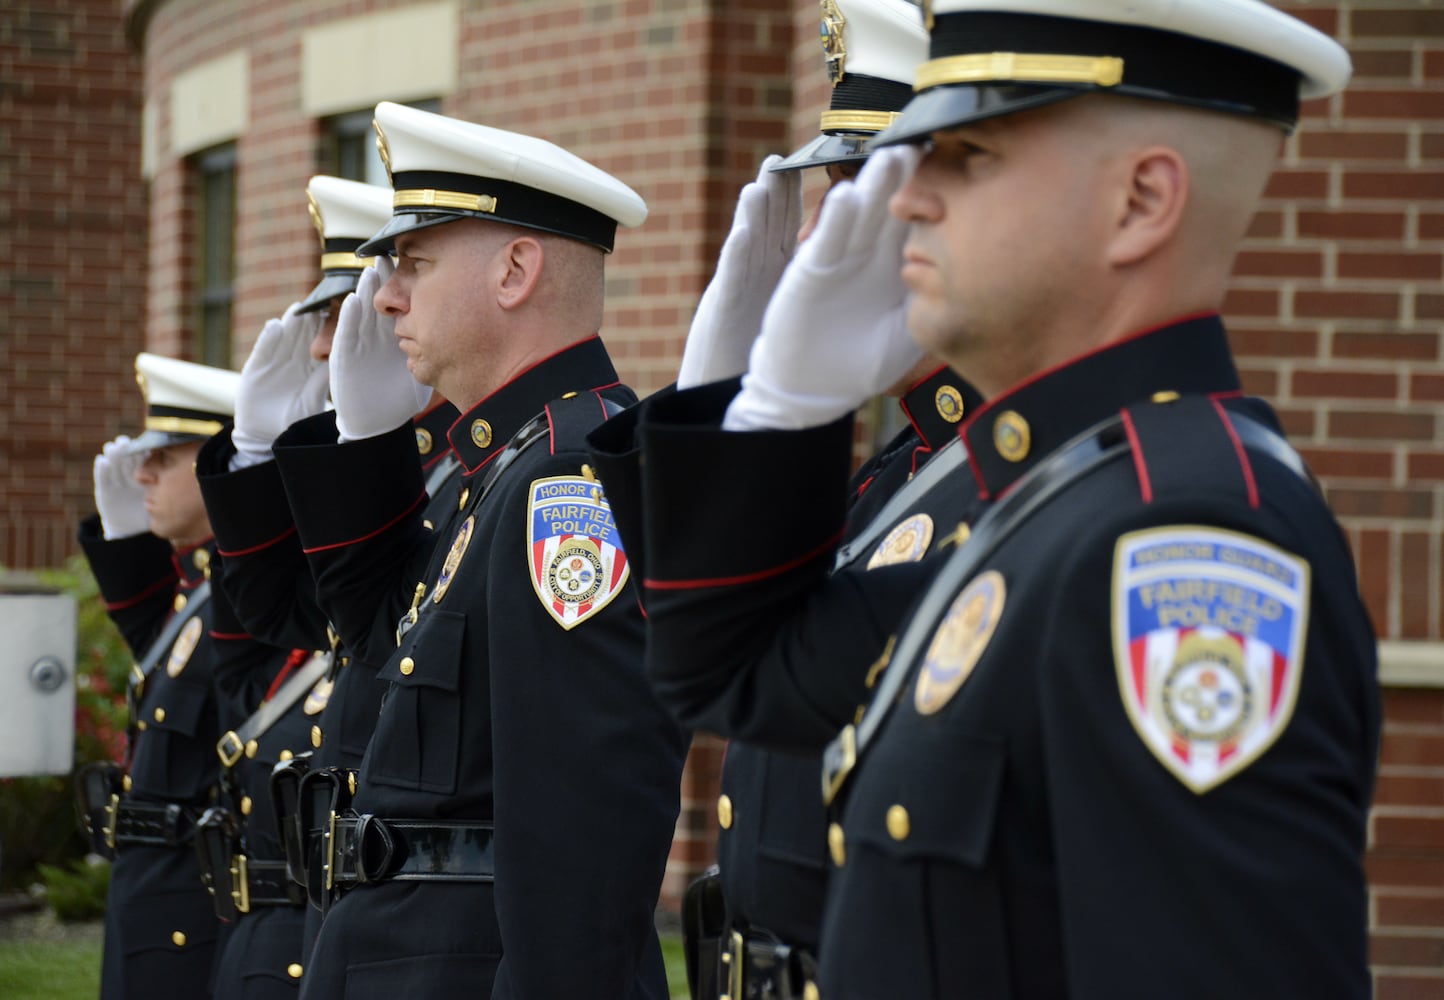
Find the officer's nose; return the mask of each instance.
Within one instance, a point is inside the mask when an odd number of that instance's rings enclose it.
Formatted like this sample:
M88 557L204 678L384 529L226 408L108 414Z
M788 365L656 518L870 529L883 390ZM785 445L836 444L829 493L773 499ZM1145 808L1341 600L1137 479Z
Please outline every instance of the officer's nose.
M392 273L386 282L377 291L373 299L373 305L377 312L387 315L398 315L407 311L408 305L408 298L401 287L399 271Z
M928 185L926 169L929 161L925 158L918 168L907 181L889 200L889 211L895 218L905 222L938 222L941 217L941 202L931 191Z

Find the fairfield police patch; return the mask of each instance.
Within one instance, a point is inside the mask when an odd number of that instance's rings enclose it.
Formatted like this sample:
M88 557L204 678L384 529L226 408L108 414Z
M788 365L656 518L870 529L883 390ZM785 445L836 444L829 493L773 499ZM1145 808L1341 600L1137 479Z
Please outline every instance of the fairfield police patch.
M624 587L630 569L611 511L597 481L576 475L534 480L529 487L528 533L531 579L536 594L550 615L565 629L570 629L601 611Z
M1129 720L1154 756L1191 790L1200 795L1234 776L1265 752L1286 728L1294 710L1302 670L1310 590L1309 563L1257 538L1216 528L1182 525L1131 533L1120 538L1115 549L1112 598L1112 620L1116 674Z

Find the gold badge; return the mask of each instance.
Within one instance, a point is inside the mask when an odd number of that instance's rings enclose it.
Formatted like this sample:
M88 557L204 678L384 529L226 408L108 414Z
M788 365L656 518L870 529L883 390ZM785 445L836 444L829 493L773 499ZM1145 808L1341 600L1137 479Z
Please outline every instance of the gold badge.
M922 664L915 692L914 705L919 714L931 715L943 708L969 677L993 635L1005 603L1006 586L1002 575L994 569L971 581L952 603L937 629Z
M552 597L565 605L577 606L594 601L598 595L607 592L607 572L602 559L599 546L592 539L581 536L573 536L559 546L547 569L547 585Z
M431 452L433 445L433 438L429 431L424 428L418 427L415 432L418 451L422 455L427 455Z
M994 425L994 444L999 454L1008 461L1017 463L1024 460L1029 453L1031 445L1031 434L1029 425L1024 417L1015 411L1009 410L999 414Z
M959 423L965 414L965 404L960 391L952 385L942 385L935 394L935 404L937 411L942 418L950 423Z
M826 56L826 69L830 81L834 87L842 80L845 72L846 52L844 33L846 21L835 0L821 0L822 15L820 32L822 45Z
M926 554L933 535L934 523L929 515L922 513L912 516L895 526L878 546L869 560L866 568L870 570L882 566L919 561Z
M312 193L308 189L307 193L308 207L308 213L317 233L324 252L325 246L325 228L323 216L319 204Z
M184 624L172 645L166 667L167 675L173 678L181 674L193 653L204 630L204 624L199 616L194 616Z
M322 712L328 702L334 687L334 680L323 678L316 683L307 695L303 705L303 713L308 716L313 716Z
M479 448L487 448L492 443L493 433L490 425L485 419L477 419L472 422L470 429L470 435L473 442Z
M389 184L393 182L391 162L387 140L383 130L378 121L373 118L372 126L376 134L376 147L380 158L386 170Z
M472 538L475 522L474 513L463 522L445 559L433 593L433 603L439 603L449 588L457 570Z

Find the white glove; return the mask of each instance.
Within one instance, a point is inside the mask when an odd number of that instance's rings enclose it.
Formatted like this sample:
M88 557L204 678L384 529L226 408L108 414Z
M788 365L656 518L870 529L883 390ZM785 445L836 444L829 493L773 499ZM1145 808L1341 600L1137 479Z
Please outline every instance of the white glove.
M743 188L736 207L732 227L719 255L718 266L699 303L686 340L676 384L679 390L737 375L746 370L748 354L759 333L765 308L796 248L801 219L801 171L773 172L770 168L782 159L776 155L765 158L756 180Z
M144 460L144 453L124 454L123 449L132 441L128 436L122 435L104 445L100 454L95 458L93 468L96 507L100 518L104 538L109 540L139 534L149 530L149 517L144 508L145 490L135 479L135 475Z
M292 423L324 411L328 386L328 366L310 357L309 348L323 321L320 311L298 314L299 303L293 303L280 320L272 319L266 323L243 367L237 393L232 440L237 451L229 463L232 471L272 460L272 444Z
M729 406L723 424L725 430L797 429L828 424L897 383L923 355L908 335L906 321L906 288L900 275L908 224L889 215L888 202L914 172L921 153L913 146L897 146L875 152L853 182L837 184L828 193L816 228L786 269L763 317L761 334L753 347L741 390Z
M355 292L347 296L341 308L330 358L330 389L341 443L381 435L407 423L430 399L431 389L417 382L408 369L406 356L394 336L395 319L374 309L373 297L395 270L389 256L381 256L374 267L363 272Z

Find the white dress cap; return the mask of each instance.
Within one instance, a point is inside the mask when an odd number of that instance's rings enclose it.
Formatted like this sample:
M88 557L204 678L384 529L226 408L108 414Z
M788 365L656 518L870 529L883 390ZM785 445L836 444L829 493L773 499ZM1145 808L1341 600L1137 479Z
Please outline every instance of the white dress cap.
M329 302L354 290L363 269L375 262L372 258L357 257L356 250L390 219L392 207L391 188L362 183L326 175L316 175L310 179L307 189L308 210L321 242L320 266L324 276L300 305L298 312L304 313L324 308Z
M234 414L236 396L240 380L240 373L149 353L140 353L135 360L136 379L146 402L145 431L131 442L128 450L137 453L214 436Z

